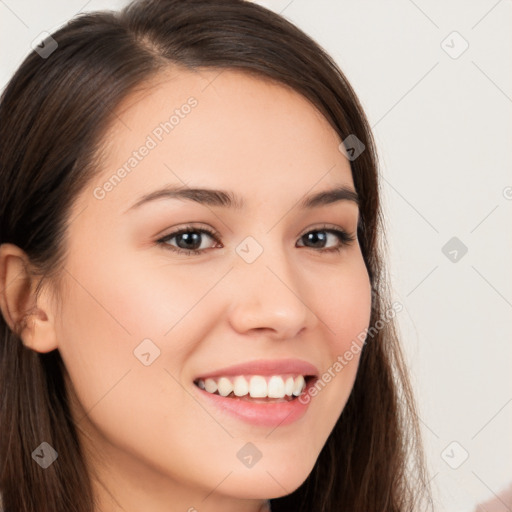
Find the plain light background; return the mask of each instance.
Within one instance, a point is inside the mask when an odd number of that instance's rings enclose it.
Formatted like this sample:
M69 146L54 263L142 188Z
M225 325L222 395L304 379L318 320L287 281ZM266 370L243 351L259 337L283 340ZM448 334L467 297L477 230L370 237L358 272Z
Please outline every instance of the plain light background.
M257 2L283 15L319 42L335 59L358 94L372 126L380 155L384 209L387 221L388 267L392 280L393 298L405 306L397 318L419 405L424 438L435 496L436 512L473 512L477 504L499 494L512 480L512 314L512 177L511 173L512 113L512 0L441 1L411 0L320 0L262 0ZM121 8L125 0L82 0L56 1L0 0L0 85L2 89L29 51L31 42L43 31L51 32L80 11Z

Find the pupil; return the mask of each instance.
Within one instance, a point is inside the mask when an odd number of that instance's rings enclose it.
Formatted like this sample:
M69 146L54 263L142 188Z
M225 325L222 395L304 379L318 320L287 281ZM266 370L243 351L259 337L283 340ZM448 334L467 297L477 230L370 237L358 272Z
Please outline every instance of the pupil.
M311 241L314 243L318 244L319 239L321 242L326 240L321 240L326 236L323 234L319 236L319 233L321 232L312 232L307 235L310 241Z
M178 235L178 244L179 246L179 242L184 240L185 242L186 243L195 245L198 244L198 240L199 236L198 233L191 234L189 233L184 233L186 234L182 234ZM188 246L190 247L184 247L185 249L189 249L192 247ZM192 239L195 238L195 240ZM200 241L199 244L200 246Z

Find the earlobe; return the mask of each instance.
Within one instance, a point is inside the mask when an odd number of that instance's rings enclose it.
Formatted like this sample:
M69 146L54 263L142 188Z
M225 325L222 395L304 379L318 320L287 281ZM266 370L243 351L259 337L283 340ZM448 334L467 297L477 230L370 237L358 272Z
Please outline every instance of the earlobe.
M29 271L30 265L29 259L24 251L14 244L5 243L0 246L0 309L3 316L10 329L20 338L25 346L37 352L48 352L57 348L57 344L53 312L48 294L43 288L36 297L37 278Z

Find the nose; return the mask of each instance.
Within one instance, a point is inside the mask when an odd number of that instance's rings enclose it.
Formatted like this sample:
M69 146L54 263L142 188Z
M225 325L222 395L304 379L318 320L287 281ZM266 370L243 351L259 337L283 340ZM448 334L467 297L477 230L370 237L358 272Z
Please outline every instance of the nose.
M306 283L301 280L300 269L293 264L283 251L276 250L271 253L267 248L254 262L248 263L241 258L236 260L235 267L231 273L231 289L227 291L230 302L228 310L231 326L240 333L247 333L251 331L265 332L266 336L275 339L291 339L296 337L306 328L313 329L318 322L318 318L314 311L314 305L308 305Z

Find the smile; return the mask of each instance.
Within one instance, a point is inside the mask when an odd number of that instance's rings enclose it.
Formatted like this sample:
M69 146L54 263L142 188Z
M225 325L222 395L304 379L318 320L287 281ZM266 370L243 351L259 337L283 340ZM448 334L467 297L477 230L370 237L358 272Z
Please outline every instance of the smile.
M254 359L194 375L192 389L199 400L218 414L258 426L283 427L297 421L305 415L311 400L300 400L318 380L319 371L318 367L305 359L287 358L283 359Z
M302 393L306 385L306 380L310 376L296 375L292 375L273 375L269 376L255 375L240 375L232 377L222 376L215 378L198 379L195 383L199 388L204 390L209 393L232 398L237 397L282 399L291 400Z

